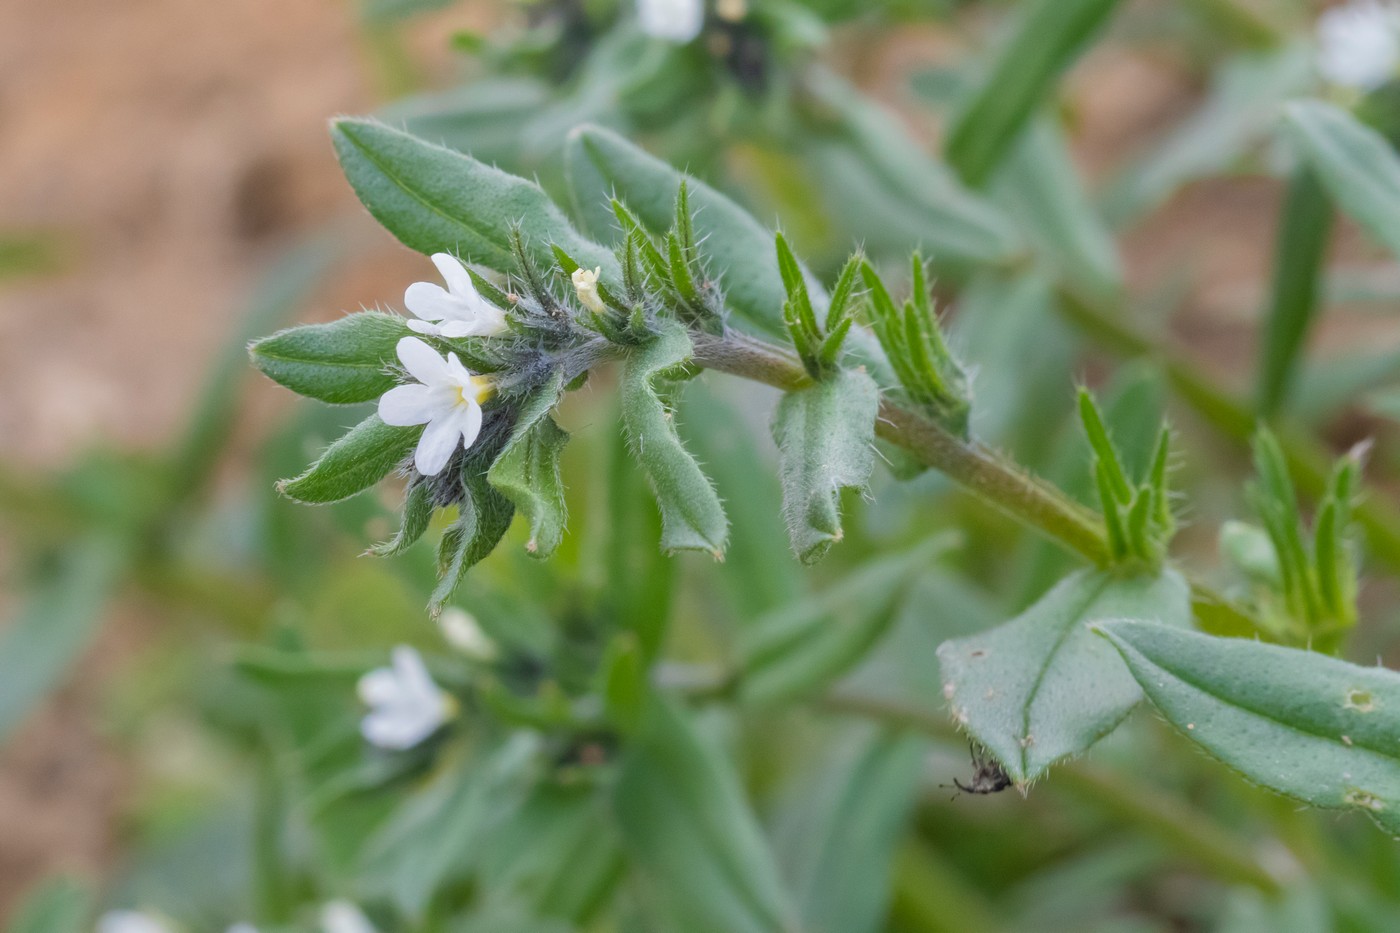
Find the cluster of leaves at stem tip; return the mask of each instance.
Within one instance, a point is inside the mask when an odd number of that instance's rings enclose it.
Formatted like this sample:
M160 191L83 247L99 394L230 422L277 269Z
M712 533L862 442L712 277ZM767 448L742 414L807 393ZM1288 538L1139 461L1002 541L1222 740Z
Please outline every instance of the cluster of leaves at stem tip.
M372 415L335 443L305 472L280 484L281 492L302 503L329 503L362 492L396 470L408 479L401 528L393 538L369 549L378 556L398 555L423 536L436 510L456 507L458 516L441 537L438 559L440 582L429 604L437 612L470 568L495 548L519 512L529 525L528 552L545 558L559 545L567 521L559 458L569 435L554 422L553 411L565 393L582 385L597 365L620 362L619 405L630 449L650 481L662 518L661 548L723 554L729 523L716 489L677 434L672 405L684 382L701 371L694 358L696 341L730 338L721 283L708 272L697 240L687 186L680 184L672 228L657 236L620 200L610 202L621 233L613 268L588 269L557 242L542 250L515 227L508 234L513 267L505 276L467 269L480 298L504 311L506 331L495 336L445 337L439 332L423 335L434 351L458 356L470 370L491 380L477 440L455 450L445 469L431 477L414 470L411 453L422 429L389 425ZM862 367L842 367L843 346L856 324L860 282L868 287L871 321L907 400L965 435L969 408L965 377L937 331L920 257L913 260L913 297L897 308L875 270L858 255L846 264L829 299L818 309L806 273L782 236L777 235L775 260L787 293L784 314L793 345L814 384L792 388L779 407L773 428L781 449L784 508L797 557L811 563L841 538L839 498L842 489L864 487L871 472L879 389ZM365 311L332 323L293 328L252 344L254 364L276 381L304 395L339 404L370 402L407 379L394 361L395 347L409 334L406 318Z
M1077 397L1080 417L1092 451L1091 471L1101 506L1110 556L1114 563L1141 564L1151 569L1160 568L1175 529L1168 484L1171 431L1165 423L1159 430L1146 476L1137 483L1132 482L1093 399L1086 389L1081 388Z
M1263 526L1262 530L1241 522L1229 522L1222 531L1222 549L1253 583L1262 623L1275 638L1289 644L1309 644L1324 650L1333 650L1341 637L1357 623L1358 563L1354 540L1348 534L1367 447L1361 444L1336 462L1317 508L1310 536L1303 520L1283 449L1274 434L1261 428L1253 443L1257 479L1249 486L1248 497Z

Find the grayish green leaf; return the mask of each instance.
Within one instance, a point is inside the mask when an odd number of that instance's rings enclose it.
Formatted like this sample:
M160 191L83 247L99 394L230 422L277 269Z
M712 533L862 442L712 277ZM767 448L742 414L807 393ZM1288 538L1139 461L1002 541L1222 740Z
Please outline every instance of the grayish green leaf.
M1400 256L1400 157L1385 137L1338 107L1319 101L1296 101L1287 107L1287 124L1291 136L1339 208L1348 214L1391 250L1396 256Z
M397 341L411 334L402 316L363 311L330 323L306 325L289 329L254 342L249 348L253 364L268 377L298 394L333 404L350 404L374 400L397 384L390 367L395 364Z
M463 463L461 475L463 497L459 505L459 517L444 533L438 548L438 567L439 581L430 598L429 611L435 617L441 612L469 570L492 552L509 529L514 513L513 503L489 482L484 468L494 455L493 451L485 450L468 457Z
M945 692L958 724L999 759L1017 785L1032 781L1058 760L1082 752L1117 726L1142 696L1131 674L1090 630L1089 625L1108 619L1146 619L1184 628L1190 621L1190 592L1180 574L1168 568L1159 576L1124 577L1087 569L1070 575L1021 615L990 631L944 643L938 650Z
M698 734L689 716L659 697L650 704L646 728L626 747L613 793L613 807L634 867L648 888L684 929L724 931L728 933L794 933L798 928L789 893L783 888L773 856L747 803L742 786L730 763Z
M1400 696L1400 674L1378 667L1361 667L1318 653L1239 639L1219 638L1145 622L1113 621L1098 626L1121 654L1153 704L1178 729L1223 762L1259 784L1318 807L1362 810L1393 835L1400 835Z
M509 239L510 230L517 225L534 258L546 266L552 263L551 243L560 246L585 267L602 267L604 280L612 285L621 275L612 252L580 235L538 185L499 170L463 154L430 143L371 120L344 118L333 123L332 136L341 166L359 198L380 223L407 246L422 253L450 252L465 260L501 270L514 268Z
M373 486L401 465L415 447L423 429L418 426L399 427L387 425L376 415L371 415L330 446L309 469L297 477L280 482L278 490L288 497L305 504L325 504L343 500Z
M656 382L689 360L693 351L689 337L682 325L669 321L649 343L635 349L628 358L621 381L620 398L623 422L633 453L648 475L662 515L662 549L669 550L693 549L721 555L726 542L728 521L713 485L681 442L671 414L657 392Z
M864 371L842 370L811 387L786 394L780 402L773 423L773 434L779 450L785 516L793 549L804 563L816 563L842 536L839 499L842 489L865 487L874 465L874 427L879 405L878 387Z
M563 394L562 375L556 374L549 382L535 390L521 406L512 435L488 471L488 481L507 497L528 521L531 533L526 548L533 555L542 558L552 555L562 538L566 522L566 506L558 459L570 436L557 426L550 413Z

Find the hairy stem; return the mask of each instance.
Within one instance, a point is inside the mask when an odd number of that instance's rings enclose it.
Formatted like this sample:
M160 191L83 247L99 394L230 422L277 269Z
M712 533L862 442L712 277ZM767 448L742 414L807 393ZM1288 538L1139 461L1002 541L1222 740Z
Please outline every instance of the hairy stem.
M1106 565L1110 556L1102 520L1055 487L1031 475L996 452L976 442L964 440L928 418L885 399L880 405L877 435L912 452L924 465L937 469L996 508L1096 564ZM696 363L708 368L791 391L810 385L812 381L797 359L784 349L744 335L729 333L722 336L693 334ZM1241 633L1259 630L1258 623L1204 584L1191 583L1197 607L1210 607L1210 628Z

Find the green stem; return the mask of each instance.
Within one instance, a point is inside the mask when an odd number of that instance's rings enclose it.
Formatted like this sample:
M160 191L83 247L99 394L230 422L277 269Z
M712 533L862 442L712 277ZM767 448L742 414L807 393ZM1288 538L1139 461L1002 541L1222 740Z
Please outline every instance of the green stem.
M1100 518L1056 488L1032 476L1001 455L976 442L964 440L923 415L905 409L887 399L881 402L876 432L881 437L910 451L925 465L937 469L996 508L1096 564L1105 566L1111 557ZM813 384L799 361L785 350L744 335L729 333L722 336L693 334L695 361L704 367L771 385L784 391L794 391ZM1210 606L1215 620L1211 628L1248 632L1261 630L1255 621L1204 584L1191 583L1197 604Z
M1089 303L1064 289L1059 304L1065 316L1094 340L1110 350L1123 356L1155 359L1179 395L1209 424L1247 450L1259 423L1252 409L1224 390L1175 349L1125 323L1123 309L1106 309ZM1309 433L1295 425L1283 423L1272 425L1293 478L1302 492L1314 498L1324 495L1333 460L1327 448ZM1370 554L1393 571L1400 571L1400 513L1383 495L1374 491L1362 494L1354 510L1354 518L1366 532Z

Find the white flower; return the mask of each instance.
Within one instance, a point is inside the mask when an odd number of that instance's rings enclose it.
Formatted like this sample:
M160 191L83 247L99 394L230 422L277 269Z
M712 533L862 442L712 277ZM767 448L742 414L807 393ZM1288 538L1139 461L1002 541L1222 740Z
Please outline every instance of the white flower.
M453 352L444 358L425 342L415 337L404 337L397 344L397 356L404 367L419 383L396 386L380 397L378 415L386 424L398 426L426 425L415 451L414 460L417 471L426 476L439 474L458 447L470 447L479 434L483 417L481 404L492 392L490 379L470 373Z
M430 282L415 282L405 290L404 305L420 320L408 320L409 328L421 334L454 338L470 336L490 336L501 332L506 328L504 312L488 302L479 294L469 273L457 258L447 253L436 253L430 257L447 284L446 289Z
M237 923L227 929L225 933L259 933L253 925L246 923Z
M598 278L601 271L601 267L590 270L582 268L577 269L572 273L571 280L576 292L578 299L583 306L594 313L601 314L606 313L606 308L600 297L597 286Z
M494 661L499 655L498 646L484 631L478 622L471 614L457 607L449 607L442 612L438 622L446 641L453 647L471 659L483 662Z
M1400 7L1389 1L1382 3L1377 0L1352 0L1348 4L1327 9L1317 21L1317 34L1319 45L1318 68L1323 77L1333 84L1364 91L1373 89L1395 76L1400 64Z
M96 928L97 933L172 933L172 928L164 921L152 915L136 911L124 910L115 910L104 913L98 920Z
M359 909L352 903L342 900L328 902L323 907L321 913L321 922L323 933L377 933L376 929Z
M365 674L358 682L358 694L370 710L362 720L361 729L366 740L377 747L394 750L404 750L417 745L437 730L450 716L453 708L451 698L437 687L418 652L410 647L401 645L392 650L392 667L375 669Z
M701 32L704 18L704 6L702 0L638 0L638 13L641 29L652 37L679 44L689 43Z

